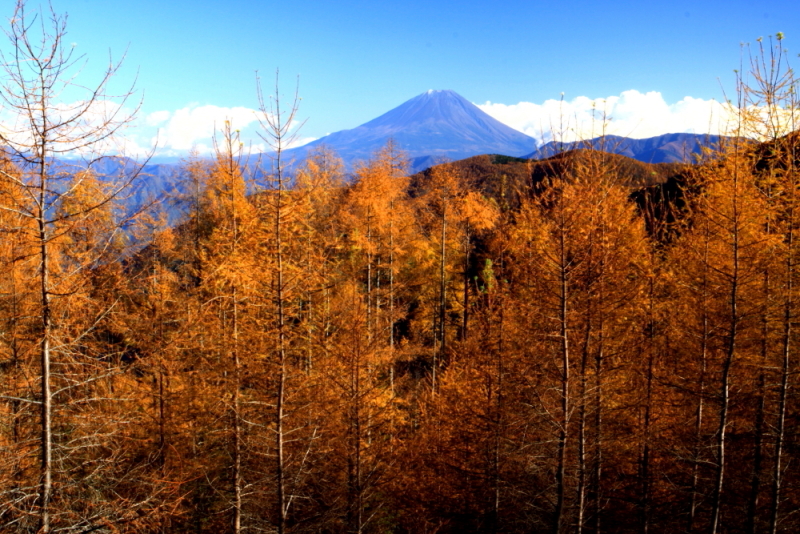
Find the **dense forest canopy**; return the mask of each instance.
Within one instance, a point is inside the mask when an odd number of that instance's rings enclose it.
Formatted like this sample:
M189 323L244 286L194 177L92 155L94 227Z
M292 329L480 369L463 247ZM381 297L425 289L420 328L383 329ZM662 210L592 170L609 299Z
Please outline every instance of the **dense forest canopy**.
M4 133L0 180L0 532L350 532L355 533L570 532L797 532L800 497L797 384L798 174L797 85L779 37L752 52L750 82L736 87L740 120L729 142L693 165L647 165L587 147L535 161L489 155L438 165L409 177L405 155L391 142L346 178L338 156L320 148L288 179L280 157L289 140L297 98L261 97L263 135L276 156L255 173L243 168L242 145L228 123L219 130L213 161L189 158L184 167L183 219L169 226L160 204L133 215L120 208L135 171L114 183L91 172L61 173L51 159L65 150L95 150L128 119L113 113L101 124L87 120L91 102L66 114L57 107L58 83L70 83L71 58L62 41L65 18L55 15L41 42L21 2L9 29L18 57L4 57L3 104L28 118L21 132ZM89 95L99 99L114 67ZM267 187L254 187L246 176L267 177Z

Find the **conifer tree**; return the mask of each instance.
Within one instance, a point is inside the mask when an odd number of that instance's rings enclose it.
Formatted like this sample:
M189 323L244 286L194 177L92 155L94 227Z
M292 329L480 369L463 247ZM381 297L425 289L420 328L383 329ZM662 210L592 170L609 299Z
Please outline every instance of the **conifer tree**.
M158 485L147 485L149 465L137 458L135 427L121 424L135 419L112 399L130 384L123 374L120 354L104 345L102 331L111 329L115 312L119 254L123 245L113 201L137 173L102 183L91 169L99 160L96 154L108 150L107 140L131 118L123 111L130 92L114 103L104 92L120 65L112 64L84 99L69 105L58 101L64 90L74 86L73 73L79 59L66 45L66 17L48 10L32 15L23 1L18 1L8 31L10 54L1 57L5 75L1 96L7 109L19 116L18 130L3 133L2 141L10 158L18 165L19 173L3 169L3 180L24 194L3 199L2 209L28 221L19 227L27 256L36 264L32 276L22 282L37 296L25 328L30 332L25 350L29 354L27 375L33 377L19 400L38 411L37 417L26 417L26 426L36 421L40 435L12 453L31 466L31 452L38 456L38 473L30 469L12 497L4 500L2 515L5 526L21 532L77 531L97 528L100 524L143 525L158 519L157 509L169 502ZM89 163L82 169L67 169L55 159L66 154L85 157Z

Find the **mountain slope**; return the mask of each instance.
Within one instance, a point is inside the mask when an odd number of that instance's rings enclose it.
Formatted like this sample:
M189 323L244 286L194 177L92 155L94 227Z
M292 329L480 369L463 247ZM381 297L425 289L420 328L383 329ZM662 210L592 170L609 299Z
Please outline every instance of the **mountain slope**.
M544 145L526 157L534 159L545 159L558 153L580 148L591 148L625 156L647 163L688 163L693 162L695 156L700 154L702 147L714 148L718 146L723 137L715 135L680 133L673 133L644 139L635 139L612 135L598 137L590 140L567 143L550 142Z
M528 153L537 146L534 139L496 120L456 93L450 90L431 91L417 96L384 114L354 129L336 132L301 147L286 152L299 161L314 148L324 145L336 151L349 167L356 161L368 159L390 139L394 140L398 147L407 153L415 170L438 160L457 160L480 154L490 153L517 156Z

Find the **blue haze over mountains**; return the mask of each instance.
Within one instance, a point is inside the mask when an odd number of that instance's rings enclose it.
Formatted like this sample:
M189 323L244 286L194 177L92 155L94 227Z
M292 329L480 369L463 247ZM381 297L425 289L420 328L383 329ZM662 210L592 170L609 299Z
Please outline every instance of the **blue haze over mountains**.
M356 162L369 159L391 139L410 159L410 172L418 172L441 162L458 160L477 155L492 154L524 158L543 159L562 151L590 146L596 149L623 155L646 163L691 162L704 146L716 146L719 136L676 133L645 139L634 139L609 135L586 141L571 143L549 143L539 147L535 139L498 121L464 98L450 90L431 91L417 96L382 115L358 127L333 133L303 146L284 151L284 161L293 166L300 164L309 153L322 146L332 149L343 159L347 170L352 170ZM187 186L181 181L182 169L180 163L153 163L145 164L140 173L141 177L124 202L130 206L140 206L148 201L177 199ZM106 159L94 172L111 177L129 173L137 167L127 160ZM268 154L251 155L248 160L251 165L259 160L267 162ZM168 209L172 217L179 209Z
M703 147L717 147L722 140L722 136L708 134L704 135L684 133L673 133L644 139L636 139L612 135L607 135L584 141L577 141L568 143L550 142L542 146L535 151L523 157L527 159L545 159L561 152L582 148L587 148L621 155L647 163L692 163L695 156L699 155Z

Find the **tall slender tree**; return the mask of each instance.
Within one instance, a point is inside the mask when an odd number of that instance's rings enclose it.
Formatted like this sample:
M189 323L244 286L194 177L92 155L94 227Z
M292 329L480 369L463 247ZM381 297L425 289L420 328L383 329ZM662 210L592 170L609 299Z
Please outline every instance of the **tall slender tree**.
M91 90L75 84L74 74L82 61L66 43L66 16L47 10L31 14L24 1L18 1L6 32L10 45L0 58L5 74L1 96L7 110L17 116L18 129L2 133L2 142L10 158L18 164L19 174L3 169L3 180L23 192L19 198L5 197L2 209L28 220L32 228L22 231L30 255L36 259L35 277L24 282L36 288L35 325L31 324L38 363L35 385L26 392L24 402L38 408L38 476L20 487L21 494L9 501L17 512L3 517L19 531L86 530L101 524L138 521L138 511L159 508L154 502L157 491L150 497L116 494L111 480L136 476L135 457L127 455L122 434L108 401L120 371L118 358L97 359L93 342L115 312L115 298L98 299L95 284L113 281L98 275L118 258L120 233L112 204L137 173L101 184L92 169L110 147L110 138L133 117L126 111L131 91L116 99L107 94L108 85L120 67L113 62ZM86 158L84 169L67 169L55 159L67 154ZM82 99L70 104L59 101L63 94L74 89L86 91ZM83 406L94 406L98 414L93 425L86 425ZM117 468L111 469L100 459L110 454ZM115 288L107 284L101 291L113 296ZM98 457L78 467L94 454ZM102 497L89 495L99 491Z

